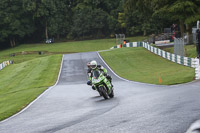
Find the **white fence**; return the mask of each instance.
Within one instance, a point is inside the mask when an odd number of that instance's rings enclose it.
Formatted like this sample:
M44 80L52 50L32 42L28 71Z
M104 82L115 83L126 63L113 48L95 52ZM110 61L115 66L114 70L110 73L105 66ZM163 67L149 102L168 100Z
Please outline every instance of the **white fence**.
M0 66L0 70L1 70L5 67L11 64L13 64L13 62L11 61L5 61L1 63Z

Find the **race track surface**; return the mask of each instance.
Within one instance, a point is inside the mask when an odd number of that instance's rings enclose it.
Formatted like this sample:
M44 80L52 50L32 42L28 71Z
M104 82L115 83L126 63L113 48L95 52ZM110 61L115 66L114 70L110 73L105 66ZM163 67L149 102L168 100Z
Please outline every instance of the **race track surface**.
M53 132L62 133L102 133L106 132L113 133L184 133L194 121L200 119L200 81L197 81L181 85L165 86L154 85L129 81L126 81L116 76L110 71L99 57L97 52L91 52L89 53L80 53L64 55L61 74L57 85L47 91L29 107L25 110L17 115L0 123L0 133L49 133ZM87 81L87 68L86 63L92 60L95 60L109 70L108 73L113 77L113 81L115 96L113 99L105 100L99 96L97 92L91 89L91 87L86 85Z

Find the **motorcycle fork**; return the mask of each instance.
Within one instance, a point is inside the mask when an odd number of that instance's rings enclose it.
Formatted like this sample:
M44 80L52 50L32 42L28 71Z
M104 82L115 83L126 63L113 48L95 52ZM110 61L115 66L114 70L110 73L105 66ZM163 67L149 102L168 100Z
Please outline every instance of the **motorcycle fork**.
M104 81L105 84L107 89L108 89L108 94L110 94L112 87L110 81L105 78Z

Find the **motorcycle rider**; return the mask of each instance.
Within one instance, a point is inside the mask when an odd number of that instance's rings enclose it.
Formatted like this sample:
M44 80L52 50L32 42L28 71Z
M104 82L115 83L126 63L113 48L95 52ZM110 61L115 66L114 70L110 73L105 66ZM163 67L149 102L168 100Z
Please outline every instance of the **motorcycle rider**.
M107 74L107 69L106 69L102 66L101 65L97 65L97 62L94 60L88 63L87 64L88 68L87 72L88 76L88 80L87 84L90 85L92 85L92 80L91 82L92 78L92 71L97 69L103 72L105 77L110 81L111 87L113 87L112 82L112 77L111 76ZM95 88L96 87L92 86L92 89L95 90ZM110 88L109 84L108 87Z

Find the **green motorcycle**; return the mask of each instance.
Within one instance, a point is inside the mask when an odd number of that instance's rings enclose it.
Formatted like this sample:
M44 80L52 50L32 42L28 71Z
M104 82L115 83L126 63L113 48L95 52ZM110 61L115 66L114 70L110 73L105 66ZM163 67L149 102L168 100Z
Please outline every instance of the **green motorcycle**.
M98 70L93 70L92 73L93 77L92 75L92 84L99 93L101 97L102 96L105 98L103 99L113 98L114 96L113 86L112 86L110 81L104 76L103 72L102 72Z

